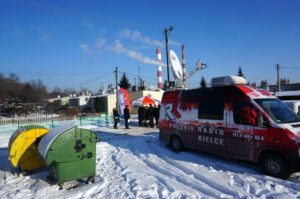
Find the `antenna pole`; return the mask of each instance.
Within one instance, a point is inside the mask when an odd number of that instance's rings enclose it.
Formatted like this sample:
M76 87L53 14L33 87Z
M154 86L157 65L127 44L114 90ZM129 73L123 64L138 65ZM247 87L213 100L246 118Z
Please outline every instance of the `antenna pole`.
M182 66L183 74L183 78L184 82L183 80L184 86L186 89L186 80L185 82L186 75L186 71L185 60L185 56L184 45L182 45Z
M169 72L169 63L168 48L168 38L167 31L169 30L166 29L164 30L165 34L166 48L166 52L167 66L167 88L169 88L169 83L170 79Z
M279 93L281 91L280 82L279 69L279 64L276 65L277 71L277 77L278 89Z

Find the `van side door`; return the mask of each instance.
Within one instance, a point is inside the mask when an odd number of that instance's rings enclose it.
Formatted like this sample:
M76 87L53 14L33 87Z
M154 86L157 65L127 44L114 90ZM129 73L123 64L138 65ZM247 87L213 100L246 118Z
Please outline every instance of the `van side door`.
M228 150L230 157L247 160L251 160L254 155L254 141L256 122L257 115L258 111L250 102L233 102L233 112L228 119L228 132L227 136L228 146Z

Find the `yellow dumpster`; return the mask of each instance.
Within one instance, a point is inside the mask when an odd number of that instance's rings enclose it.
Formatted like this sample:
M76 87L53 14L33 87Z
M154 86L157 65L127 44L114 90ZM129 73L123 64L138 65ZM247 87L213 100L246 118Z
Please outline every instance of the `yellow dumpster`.
M50 131L42 126L36 125L27 125L20 127L14 132L10 138L8 146L9 154L9 158L11 162L14 167L18 167L19 164L22 171L29 171L47 166L43 162L42 158L38 155L38 145L43 135Z

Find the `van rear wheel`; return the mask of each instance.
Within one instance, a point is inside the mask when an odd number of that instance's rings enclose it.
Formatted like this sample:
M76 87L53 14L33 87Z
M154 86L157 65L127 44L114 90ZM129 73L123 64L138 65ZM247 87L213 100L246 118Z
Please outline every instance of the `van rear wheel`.
M179 152L183 150L183 145L181 139L179 137L175 136L176 137L172 137L170 141L170 145L172 150L175 152Z
M284 158L279 155L273 154L268 154L270 155L265 155L261 158L260 165L261 168L265 174L275 177L283 179L287 179L288 178L290 173L289 170L289 166L287 162Z

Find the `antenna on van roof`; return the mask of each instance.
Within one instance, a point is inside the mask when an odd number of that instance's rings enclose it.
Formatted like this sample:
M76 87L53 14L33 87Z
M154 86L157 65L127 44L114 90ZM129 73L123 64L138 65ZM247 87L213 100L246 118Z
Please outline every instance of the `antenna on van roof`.
M202 63L199 59L198 62L196 64L196 69L195 69L191 72L190 72L188 76L183 79L183 85L186 85L186 81L192 77L198 70L202 70L206 68L207 68L207 64Z
M184 77L181 65L177 57L176 53L172 50L170 50L170 57L172 69L173 75L175 82L175 87L178 88L186 88L186 81L192 77L198 70L202 70L206 68L207 68L207 64L205 64L198 60L198 61L196 64L196 68L191 72L190 72L188 76Z

